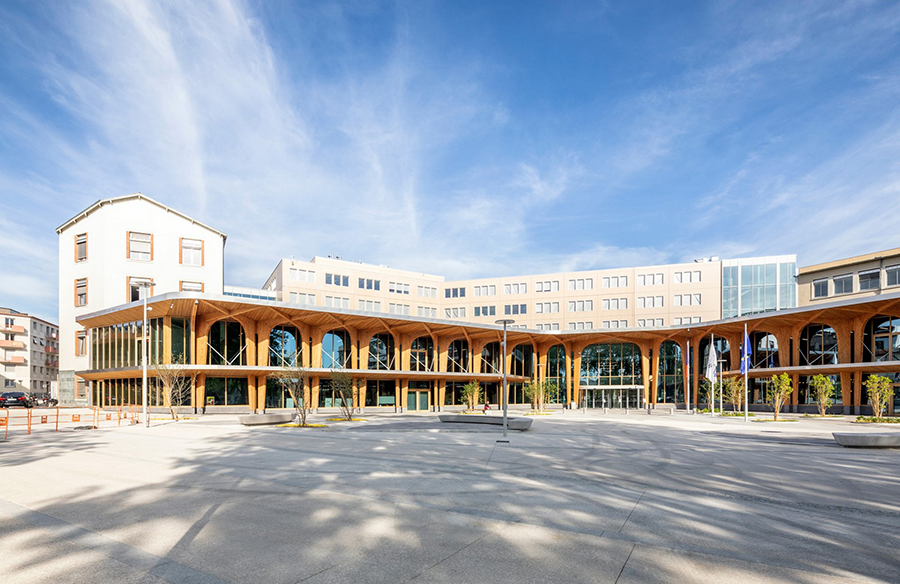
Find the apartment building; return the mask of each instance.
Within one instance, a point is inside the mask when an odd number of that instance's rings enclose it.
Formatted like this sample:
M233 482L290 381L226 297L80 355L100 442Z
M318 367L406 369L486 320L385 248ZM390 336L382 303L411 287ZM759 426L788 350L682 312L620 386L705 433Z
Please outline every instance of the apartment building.
M140 302L144 294L155 295L179 291L223 294L225 234L139 193L99 200L57 228L59 251L59 306L60 330L59 403L79 405L89 403L88 389L83 379L76 379L75 372L89 368L87 334L75 319L84 314L120 305ZM137 323L129 323L114 334L128 336L140 336ZM150 329L159 330L162 323L153 322Z
M27 314L8 308L0 308L0 379L2 379L2 391L28 391L36 393L49 393L56 396L60 352L59 329L57 325Z
M900 247L888 250L822 263L801 268L798 279L799 304L803 306L819 304L846 298L857 298L880 295L885 292L895 292L900 290Z
M490 324L501 318L515 320L511 327L543 331L648 328L694 324L736 316L796 307L796 255L726 260L706 258L691 263L450 281L438 276L331 258L314 257L310 262L282 259L264 286L271 299L302 305ZM227 294L251 298L259 296L249 290Z

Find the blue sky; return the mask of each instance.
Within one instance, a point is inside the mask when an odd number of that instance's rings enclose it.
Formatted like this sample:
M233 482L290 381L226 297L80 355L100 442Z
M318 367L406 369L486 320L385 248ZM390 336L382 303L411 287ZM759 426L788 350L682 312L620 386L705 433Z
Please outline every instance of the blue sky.
M464 2L145 1L12 2L0 7L0 304L56 319L56 227L97 199L139 191L228 233L226 281L233 285L261 286L280 257L328 254L458 278L661 263L712 255L726 257L798 253L801 265L900 245L900 2L829 2Z

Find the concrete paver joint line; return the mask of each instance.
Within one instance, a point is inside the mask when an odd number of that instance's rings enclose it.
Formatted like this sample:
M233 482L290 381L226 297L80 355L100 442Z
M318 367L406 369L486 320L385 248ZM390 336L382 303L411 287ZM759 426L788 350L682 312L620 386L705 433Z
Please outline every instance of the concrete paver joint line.
M627 524L637 507L640 503L647 491L643 490L633 506L625 520L622 524L618 530L620 534L624 528Z
M617 584L623 573L627 564L631 557L637 544L633 544L631 548L628 555L625 560L615 580L614 584Z
M109 538L99 533L83 528L60 519L22 506L4 499L0 499L0 516L12 517L81 546L98 552L117 562L124 564L176 584L227 584L227 582L211 575Z

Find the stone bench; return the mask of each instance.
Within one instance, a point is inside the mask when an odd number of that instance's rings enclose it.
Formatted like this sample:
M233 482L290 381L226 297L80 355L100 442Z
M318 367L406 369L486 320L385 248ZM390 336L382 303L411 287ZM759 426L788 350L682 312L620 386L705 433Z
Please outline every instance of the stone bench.
M834 432L833 436L836 442L843 447L860 448L900 448L900 432L890 433L842 433Z
M464 414L439 414L440 422L461 423L488 424L493 425L503 425L503 420L502 416L483 415L477 414L470 415ZM507 427L511 430L527 430L531 427L533 420L528 418L517 418L507 417Z
M271 414L258 414L239 416L240 423L245 426L251 426L270 425L288 423L292 422L295 413L273 413Z

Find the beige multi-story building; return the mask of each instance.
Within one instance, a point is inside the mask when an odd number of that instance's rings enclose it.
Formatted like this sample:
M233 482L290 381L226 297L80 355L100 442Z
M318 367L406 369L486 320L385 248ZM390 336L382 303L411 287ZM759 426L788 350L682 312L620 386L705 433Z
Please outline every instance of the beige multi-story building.
M3 381L1 391L28 391L36 393L48 393L56 397L59 360L59 329L57 325L27 314L7 308L0 308L0 377Z
M807 266L800 269L798 280L799 305L804 306L834 301L838 299L874 296L890 291L895 292L900 290L900 247L888 250Z
M276 300L302 305L444 319L452 321L490 324L501 318L515 320L511 327L543 331L650 328L708 322L723 318L723 269L736 272L726 291L737 300L729 303L730 317L796 306L795 256L725 260L713 258L678 264L449 281L439 276L332 258L315 257L309 262L283 258L267 281L263 290L225 288L227 295ZM771 308L764 301L769 294L773 301ZM774 274L769 283L766 277L770 271ZM739 280L745 271L745 283Z

